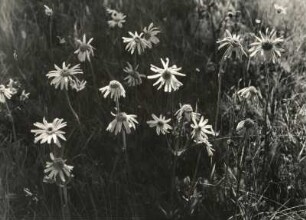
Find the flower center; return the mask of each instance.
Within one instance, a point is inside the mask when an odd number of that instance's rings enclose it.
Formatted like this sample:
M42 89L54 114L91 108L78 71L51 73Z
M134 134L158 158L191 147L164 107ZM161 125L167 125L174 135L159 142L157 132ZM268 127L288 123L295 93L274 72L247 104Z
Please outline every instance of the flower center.
M60 170L58 171L63 170L64 166L64 162L62 158L55 158L53 162L53 166L55 170Z
M172 73L167 70L163 72L162 76L164 80L169 80L171 78L172 74Z
M109 85L111 89L118 89L120 87L118 83L112 82L113 83L109 83L111 84Z
M135 41L136 44L140 44L141 42L141 41L140 37L135 37L134 41Z
M90 46L88 44L84 43L83 42L80 46L80 50L81 52L85 52L89 50L90 50Z
M160 127L164 126L164 122L162 121L158 121L157 124L158 127Z
M66 77L70 76L70 71L67 69L63 69L60 74L62 77Z
M145 32L144 35L143 35L145 40L149 40L151 38L151 34L149 32Z
M269 51L273 48L273 44L270 42L264 42L262 45L262 49L266 51Z
M46 130L47 134L53 134L54 131L53 126L48 126Z
M117 114L116 118L117 116L117 121L121 121L122 122L127 120L127 118L126 113L121 113Z

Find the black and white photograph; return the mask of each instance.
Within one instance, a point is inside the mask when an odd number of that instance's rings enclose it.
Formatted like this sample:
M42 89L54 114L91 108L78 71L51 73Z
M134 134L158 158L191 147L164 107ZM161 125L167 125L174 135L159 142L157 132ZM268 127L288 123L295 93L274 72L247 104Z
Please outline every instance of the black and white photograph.
M306 0L0 0L0 220L306 220Z

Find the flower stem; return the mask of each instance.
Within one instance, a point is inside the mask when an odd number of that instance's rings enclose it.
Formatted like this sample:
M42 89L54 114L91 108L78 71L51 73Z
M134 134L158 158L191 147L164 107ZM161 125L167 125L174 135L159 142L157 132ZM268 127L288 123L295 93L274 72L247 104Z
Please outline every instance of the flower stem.
M12 129L14 141L18 140L17 139L16 131L15 127L14 118L7 102L5 100L5 103L7 110L9 114L10 120L11 118Z
M76 120L79 125L80 127L81 125L81 123L78 115L72 106L69 96L68 92L69 91L65 90L65 94L67 101L69 107L71 111L76 119Z
M221 96L222 80L222 60L221 62L218 74L218 90L217 105L216 109L215 122L214 131L217 132L218 121L220 108Z

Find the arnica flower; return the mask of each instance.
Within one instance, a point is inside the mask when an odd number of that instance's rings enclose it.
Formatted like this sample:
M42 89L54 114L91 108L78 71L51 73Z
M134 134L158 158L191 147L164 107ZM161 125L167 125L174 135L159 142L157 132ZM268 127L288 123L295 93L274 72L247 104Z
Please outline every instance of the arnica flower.
M60 85L60 89L62 90L64 89L68 90L68 85L78 80L75 75L79 74L83 74L83 72L80 68L80 64L78 64L70 68L70 64L69 64L66 66L65 62L63 62L62 67L63 68L61 68L56 65L54 65L54 66L56 70L53 70L49 72L46 76L49 78L53 78L50 84L55 86L56 90Z
M111 19L113 20L109 20L108 23L109 27L113 28L117 26L120 28L124 27L123 26L123 23L127 22L126 21L125 19L126 17L127 16L122 13L115 10L114 10L107 8L107 12L111 15Z
M59 147L61 147L60 141L61 140L59 139L66 140L65 135L64 137L65 132L61 130L63 128L67 126L67 122L63 122L63 119L55 118L52 123L47 122L45 118L43 118L43 123L41 123L37 122L33 124L39 129L32 129L31 132L34 133L35 139L34 138L34 143L36 143L40 141L40 145L46 143L51 144L52 142L58 146Z
M53 15L53 10L46 5L44 5L45 10L45 14L50 17L51 16Z
M110 94L110 98L117 102L121 96L124 97L125 97L126 93L124 88L121 83L115 80L113 80L108 83L110 84L106 86L99 89L103 95L104 99L105 98Z
M9 88L12 92L13 95L17 93L18 92L16 87L15 87L18 82L13 80L14 79L9 79L9 83L7 84L7 88Z
M269 33L269 31L267 28L265 34L259 31L260 37L255 36L256 40L256 42L250 44L251 48L249 49L250 55L250 57L253 57L259 54L268 62L272 61L274 63L276 62L277 58L281 57L281 52L285 51L280 47L280 44L284 42L284 41L283 37L276 37L276 32L277 31L273 30Z
M160 32L159 28L155 27L154 26L152 22L149 26L144 28L143 31L144 35L143 36L146 41L147 41L149 49L150 48L152 48L152 44L156 44L155 45L159 43L160 42L158 38L155 36L160 33Z
M200 114L193 111L193 109L191 105L189 104L185 104L181 106L181 107L175 114L177 118L178 122L181 122L183 118L183 120L189 122L193 120L198 120L200 116Z
M241 135L245 134L245 132L254 127L255 123L252 119L247 118L247 119L241 121L237 124L236 131L239 135Z
M78 92L84 89L86 86L87 81L83 80L79 81L81 80L77 79L73 81L72 80L70 86Z
M88 42L86 40L86 36L84 33L83 38L83 40L82 41L78 39L76 41L78 45L78 49L73 53L78 54L78 58L80 62L84 62L86 59L86 57L89 62L90 60L90 56L94 56L93 45L92 47L91 43L93 40L93 38L90 38Z
M136 48L138 53L140 56L148 46L149 48L149 44L143 37L143 33L138 34L136 31L134 34L132 32L128 32L131 37L122 37L123 41L123 43L127 43L125 49L133 54Z
M152 85L155 86L159 84L159 85L157 89L161 89L164 85L164 92L170 92L175 91L179 89L179 87L183 85L175 76L185 76L185 74L180 73L181 68L177 68L176 64L170 67L169 66L169 60L170 59L166 58L166 63L162 58L161 61L163 68L160 68L155 66L151 64L151 71L158 73L147 77L149 79L153 79L160 78Z
M28 99L29 99L29 97L30 93L26 93L26 92L27 91L23 90L20 96L20 101L24 101Z
M140 78L146 78L146 76L144 74L140 74L138 71L138 69L139 65L138 65L134 68L128 61L127 64L128 66L123 69L124 72L128 74L129 75L125 77L124 80L126 80L127 85L131 87L132 86L136 86L142 84L142 79Z
M224 53L223 58L225 59L233 57L237 58L240 60L241 60L243 55L247 56L246 52L245 52L241 43L242 41L239 35L234 34L232 35L227 29L225 32L225 36L222 40L218 40L217 43L221 45L218 47L218 51L219 50L225 47L227 48L225 52Z
M258 98L262 99L262 96L259 90L258 90L253 86L248 86L250 87L246 87L238 91L237 93L239 96L240 97L246 100L255 101L259 100L258 99Z
M191 126L193 129L192 134L191 132L192 137L196 143L201 143L208 139L208 134L213 135L215 135L215 133L212 128L212 125L208 125L208 119L204 119L204 117L202 116L199 121L198 123L197 120L193 120L193 124L191 124Z
M277 4L274 4L274 8L278 14L281 14L286 15L287 13L287 12L286 8L281 6Z
M50 153L50 157L52 161L53 162L46 162L46 168L45 166L44 172L46 175L46 179L49 180L53 180L54 182L61 183L66 183L68 179L69 180L70 180L72 176L71 172L74 167L66 164L66 160L63 159L59 157L58 158L54 157L53 153Z
M5 103L6 101L6 99L11 99L11 98L13 94L12 90L11 89L4 86L5 85L0 85L0 103Z
M122 128L127 134L131 133L131 128L136 129L136 124L138 124L138 122L136 119L137 116L132 114L130 115L129 115L124 112L121 112L117 114L110 113L116 118L112 121L111 121L106 130L116 135L121 132Z
M170 131L172 128L168 123L172 120L170 119L166 119L165 116L160 115L158 118L155 114L152 114L152 116L153 120L151 120L147 121L147 124L151 127L156 127L156 132L159 136L161 132L163 134L169 133L169 129Z

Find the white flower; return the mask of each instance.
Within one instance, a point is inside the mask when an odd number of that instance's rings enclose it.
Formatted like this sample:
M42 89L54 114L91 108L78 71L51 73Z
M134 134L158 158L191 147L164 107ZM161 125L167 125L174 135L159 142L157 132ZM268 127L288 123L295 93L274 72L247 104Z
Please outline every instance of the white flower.
M45 118L43 118L43 123L41 123L37 122L33 124L39 129L32 129L31 132L34 133L35 139L34 138L34 143L36 143L40 141L40 144L43 144L47 142L48 144L55 143L58 147L62 147L61 146L59 139L66 140L64 136L65 132L61 130L62 128L67 126L67 122L63 122L63 119L55 118L52 123L47 122Z
M63 159L59 157L60 158L55 158L53 154L54 153L50 153L50 157L52 161L53 162L46 162L46 166L44 170L44 173L47 175L46 178L47 179L55 181L59 181L59 180L63 183L65 183L67 178L68 178L68 180L72 177L71 172L74 167L69 165L65 164L66 160Z
M27 91L23 90L20 96L20 101L24 101L28 99L30 94L31 93L27 93L25 92Z
M78 39L76 41L79 46L77 50L73 53L78 54L78 58L80 62L84 62L86 59L87 58L89 62L90 60L90 56L94 56L93 45L92 47L91 43L93 40L93 38L90 38L88 42L86 40L86 36L84 33L83 38L83 40L82 41Z
M9 83L7 84L7 88L9 88L12 92L13 95L17 93L17 89L13 86L18 83L17 82L17 81L12 80L14 79L9 79Z
M256 40L256 42L250 44L251 48L249 49L250 55L250 57L253 57L259 54L266 60L264 61L271 61L274 63L276 62L277 58L281 57L281 52L285 51L281 48L280 44L284 42L284 41L283 37L276 37L276 32L277 31L273 30L269 33L270 32L267 28L265 34L261 34L263 33L259 31L260 37L255 36Z
M123 41L123 43L127 43L125 49L133 54L136 48L139 55L141 55L144 51L146 47L149 47L149 43L142 37L143 35L143 33L138 34L136 31L134 34L132 32L128 32L131 37L122 37Z
M274 8L278 14L282 14L286 15L287 13L286 8L277 4L274 4Z
M104 96L103 97L105 98L110 94L111 97L109 97L115 101L118 101L121 96L124 97L126 93L124 88L121 83L115 80L113 80L108 83L110 84L106 86L99 89Z
M135 124L139 124L138 123L136 119L137 116L135 115L129 115L124 112L121 112L117 114L110 113L116 118L112 121L111 121L106 130L116 135L121 132L122 129L124 129L127 134L131 133L131 128L137 129Z
M81 81L77 79L73 81L71 81L71 84L70 84L72 88L76 90L78 92L84 89L86 85L87 81L83 80Z
M153 26L153 24L152 22L149 26L144 28L143 30L144 36L143 34L144 39L148 42L148 47L151 48L152 48L152 44L158 44L160 42L159 39L155 36L160 33L160 32L159 28Z
M123 23L127 22L126 21L125 19L126 17L127 16L122 13L115 10L114 10L107 8L107 12L111 15L112 20L109 20L108 23L109 27L114 28L115 26L119 26L117 27L121 28L123 27Z
M168 123L172 120L170 119L166 119L165 116L160 115L159 119L155 114L152 114L152 116L153 120L147 121L147 124L151 127L156 127L156 131L159 136L161 132L163 134L169 133L169 129L170 131L172 128Z
M191 126L193 129L192 134L191 132L192 137L196 143L200 143L204 142L208 138L207 134L214 135L215 135L215 133L212 128L212 125L208 125L208 119L204 119L204 118L202 115L198 123L196 120L193 120L193 124L191 124Z
M12 90L10 88L6 88L4 85L0 85L0 103L5 103L6 101L6 99L11 99L11 98L13 94Z
M213 156L213 152L216 151L212 148L212 144L206 139L203 140L203 145L204 143L207 151L208 156L211 157Z
M128 66L123 69L124 72L128 74L124 79L124 81L125 79L128 86L133 86L140 85L142 83L142 79L140 78L145 78L147 77L143 74L140 74L138 71L138 69L139 65L138 65L134 68L128 61L127 64Z
M235 57L236 57L241 60L243 55L247 56L246 52L245 52L241 43L242 41L239 35L234 34L232 35L227 29L225 32L225 36L222 40L218 40L217 43L221 45L218 48L218 50L223 49L221 48L226 47L226 50L223 55L224 59L231 58L235 53Z
M44 5L45 10L45 14L50 17L51 16L53 15L53 10L46 5Z
M67 91L68 89L68 85L72 83L77 80L78 80L75 75L79 74L83 74L83 71L79 68L80 66L80 64L78 64L70 68L70 64L69 64L66 66L65 62L63 62L62 67L63 68L61 68L56 65L54 65L54 66L56 70L53 70L49 72L46 76L49 78L53 78L50 84L55 86L56 90L60 85L60 89L62 90L65 88Z
M253 86L248 86L250 87L246 87L238 91L237 94L244 99L248 100L252 100L255 101L259 98L262 98L260 91L258 90Z
M160 68L155 66L151 64L151 71L158 73L147 77L148 79L152 79L159 78L153 85L154 86L160 84L158 88L156 89L160 90L164 85L164 92L170 92L175 91L179 89L179 87L183 85L180 81L177 80L175 76L185 76L185 74L180 73L181 68L177 68L176 64L170 67L169 66L169 60L170 59L166 58L166 63L162 58L161 60L162 66L163 64L163 68Z
M193 112L193 109L191 105L189 104L185 104L181 106L181 107L175 114L177 118L177 119L179 123L182 119L187 121L190 122L192 120L198 120L200 116L200 114L195 112Z

